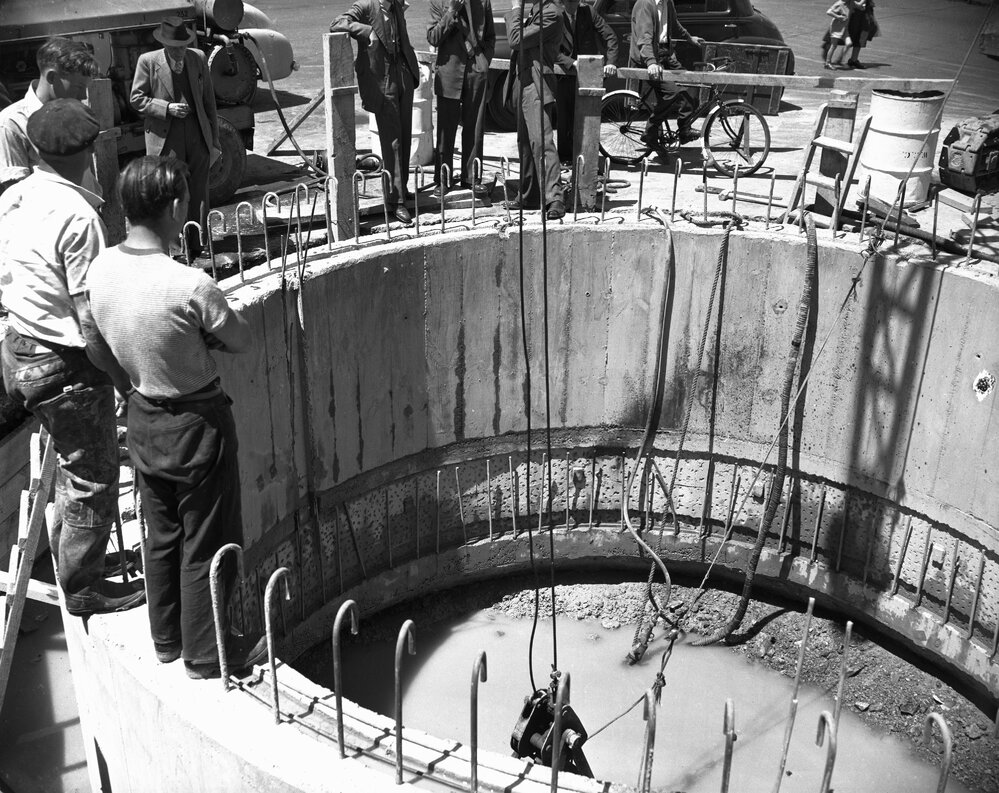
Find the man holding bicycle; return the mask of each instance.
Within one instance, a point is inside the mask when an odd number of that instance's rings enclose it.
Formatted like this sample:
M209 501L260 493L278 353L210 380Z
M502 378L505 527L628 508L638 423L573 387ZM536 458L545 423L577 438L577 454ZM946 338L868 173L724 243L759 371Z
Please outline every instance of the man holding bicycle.
M678 109L677 122L680 143L687 143L699 137L691 127L691 116L695 106L687 93L662 80L665 65L668 70L683 69L674 52L673 40L683 39L698 47L703 47L704 39L693 36L680 24L673 0L637 0L632 10L629 60L632 67L647 69L650 83L657 100L655 113L649 118L642 140L649 145L657 146L661 121L675 103Z

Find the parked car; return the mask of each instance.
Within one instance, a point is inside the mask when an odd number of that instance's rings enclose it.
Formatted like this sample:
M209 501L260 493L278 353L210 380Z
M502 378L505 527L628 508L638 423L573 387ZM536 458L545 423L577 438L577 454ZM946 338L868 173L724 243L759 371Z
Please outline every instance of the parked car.
M783 37L775 24L752 5L751 0L674 0L680 22L692 34L708 41L744 44L786 46ZM635 0L595 0L592 4L597 12L607 20L617 35L619 42L617 66L627 66L630 41L630 19ZM488 110L492 122L501 129L515 129L515 114L504 103L502 73L494 70L490 75L492 85ZM505 18L496 17L495 22L497 39L495 57L509 59L511 52L507 38ZM702 56L696 47L682 41L677 47L677 57L688 68ZM792 53L788 60L787 74L794 74L794 61ZM616 86L607 84L609 90Z
M210 171L211 203L220 205L232 197L242 180L246 162L246 149L253 148L254 115L250 106L259 80L269 73L272 80L282 79L298 68L289 40L275 29L265 14L240 0L0 0L0 80L12 99L20 98L37 75L36 51L49 36L59 35L86 42L94 51L101 74L111 79L115 106L115 126L122 131L118 141L119 158L125 160L145 151L142 121L128 102L135 65L140 54L161 47L151 35L165 16L178 15L191 19L197 29L197 46L205 53L212 76L216 97L223 155Z

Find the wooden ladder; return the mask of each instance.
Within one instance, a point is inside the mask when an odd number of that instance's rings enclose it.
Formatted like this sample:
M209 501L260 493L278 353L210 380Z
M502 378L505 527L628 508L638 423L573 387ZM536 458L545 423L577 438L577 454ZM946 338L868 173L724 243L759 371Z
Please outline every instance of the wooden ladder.
M9 572L5 579L0 571L0 625L0 712L3 705L12 667L14 651L26 599L30 598L59 606L58 587L31 579L32 568L45 517L46 505L52 495L55 476L56 454L51 437L44 432L32 434L30 446L30 482L28 490L22 491L20 505L18 541L11 549Z
M865 142L871 122L871 117L867 116L861 123L859 131L854 137L853 141L840 140L823 134L828 112L828 104L822 104L812 138L807 148L803 165L798 174L788 199L788 205L781 222L787 224L790 213L804 202L805 187L810 184L828 190L833 199L829 202L834 204L833 219L837 221L846 202L846 198L859 162L859 156ZM844 172L835 177L809 172L817 149L831 149L847 156L847 164Z

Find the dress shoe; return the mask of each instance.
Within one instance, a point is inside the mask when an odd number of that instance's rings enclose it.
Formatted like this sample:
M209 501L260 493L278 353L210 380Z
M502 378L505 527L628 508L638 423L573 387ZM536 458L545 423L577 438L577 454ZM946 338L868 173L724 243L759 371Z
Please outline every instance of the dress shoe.
M524 201L520 198L516 198L511 200L505 201L503 203L504 208L515 211L518 211L522 209L526 211L534 211L540 209L540 204L535 204Z
M658 131L650 133L648 132L643 133L640 137L641 142L650 148L661 148L661 139Z
M560 220L565 216L566 212L564 202L561 200L554 200L547 206L546 217L550 220Z
M231 637L227 644L226 659L230 674L241 677L252 671L253 666L263 663L268 657L266 636L262 636L255 641L243 636ZM185 670L188 677L192 679L219 679L221 672L218 660L202 663L185 661Z
M80 617L85 617L95 614L124 611L145 603L146 597L143 582L135 578L127 584L100 579L97 583L88 588L76 593L66 593L65 598L66 607L69 614Z
M158 661L164 664L171 663L179 658L182 652L182 645L180 641L166 643L154 642L155 653Z
M678 130L678 137L682 145L697 140L700 136L699 132L688 126L689 127L680 127Z
M407 225L412 222L412 215L404 204L400 203L395 208L393 213L395 218L400 222Z
M490 196L491 192L489 188L480 181L479 181L469 185L463 182L463 187L470 187L474 197L481 198L486 198Z
M848 60L848 65L853 68L862 70L867 68L867 65L853 59Z
M442 183L438 183L434 186L431 196L439 200L448 192Z

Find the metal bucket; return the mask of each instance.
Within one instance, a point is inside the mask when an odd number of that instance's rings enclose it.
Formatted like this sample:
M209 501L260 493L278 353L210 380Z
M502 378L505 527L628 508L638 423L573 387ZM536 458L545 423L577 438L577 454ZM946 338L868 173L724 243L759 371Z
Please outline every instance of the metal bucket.
M871 177L871 195L889 203L896 202L901 181L906 178L905 205L912 206L923 203L927 198L932 169L935 159L944 94L938 91L911 93L887 90L873 90L870 109L871 125L860 155L861 174L859 183L863 184L867 174Z

